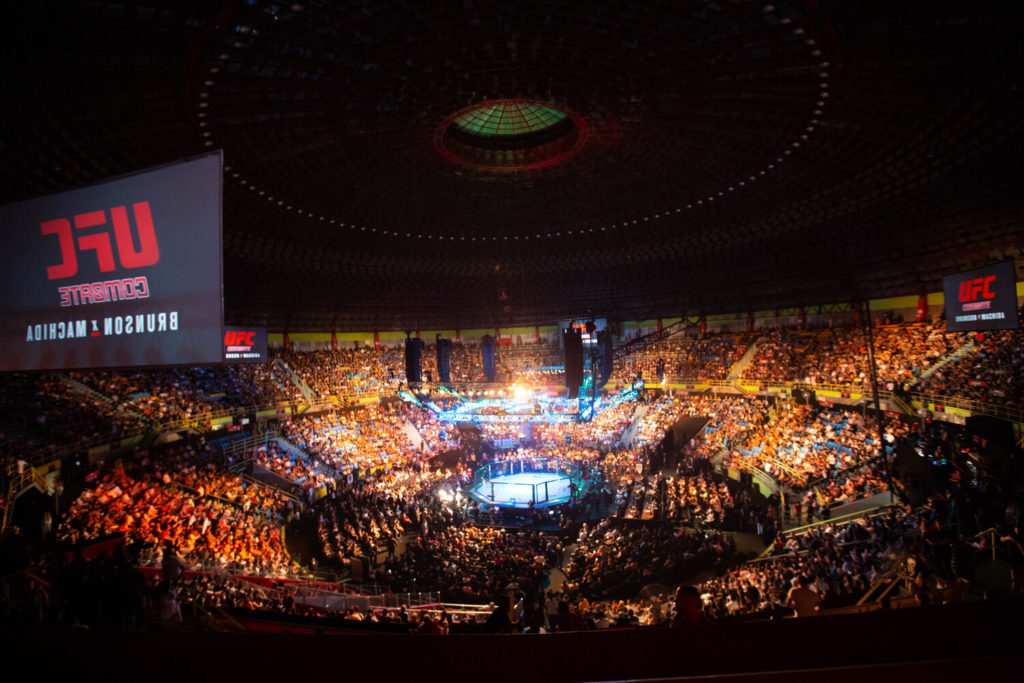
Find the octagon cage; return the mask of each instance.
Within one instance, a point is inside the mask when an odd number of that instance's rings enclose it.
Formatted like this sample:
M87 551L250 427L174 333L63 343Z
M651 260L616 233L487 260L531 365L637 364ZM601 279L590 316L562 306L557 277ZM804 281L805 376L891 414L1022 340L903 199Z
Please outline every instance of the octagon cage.
M554 458L516 458L489 463L475 471L466 493L482 504L508 508L542 508L569 502L575 497L583 497L587 483L579 466L571 462Z

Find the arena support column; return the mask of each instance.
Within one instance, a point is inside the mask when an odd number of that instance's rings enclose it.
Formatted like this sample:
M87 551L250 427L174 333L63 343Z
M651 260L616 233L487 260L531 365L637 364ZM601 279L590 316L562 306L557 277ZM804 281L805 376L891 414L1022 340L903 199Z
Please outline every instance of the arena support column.
M892 474L885 448L884 436L884 428L878 388L877 371L870 306L869 299L865 304L865 314L864 321L866 325L870 363L870 377L872 388L872 397L876 415L879 443L879 454L886 472L886 480L890 494L890 504L894 499L892 479Z

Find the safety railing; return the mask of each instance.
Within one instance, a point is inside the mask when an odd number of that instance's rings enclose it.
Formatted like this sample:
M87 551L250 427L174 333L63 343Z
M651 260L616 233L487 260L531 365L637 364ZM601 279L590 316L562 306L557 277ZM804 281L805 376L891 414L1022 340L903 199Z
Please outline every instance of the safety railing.
M1013 555L1024 554L1024 547L1014 538L1010 536L1000 536L999 531L994 527L990 527L965 539L966 542L972 544L983 539L987 547L984 549L991 552L991 558L993 561L997 559L997 551L1001 548L1013 547Z
M256 566L244 566L234 561L201 561L189 563L188 571L221 575L228 575L234 577L255 577L271 579L305 580L309 578L308 572L303 572L299 567L290 567L286 569L267 569ZM154 569L160 569L162 560L161 551L154 550L143 554L140 558L139 566Z
M833 517L790 529L785 532L789 535L795 534L799 535L812 530L818 527L830 524L842 524L861 519L869 518L888 513L893 506L891 505L881 505Z
M202 413L160 422L153 429L159 432L178 431L183 429L206 426L215 421L226 418L247 417L253 414L266 413L272 411L276 413L285 412L291 414L297 414L307 409L311 404L306 401L284 401L252 406L234 406L230 408Z
M1024 410L1016 406L1002 405L960 397L914 392L899 396L880 382L879 393L880 399L903 404L902 408L909 413L913 413L913 403L947 406L967 411L976 415L985 415L1004 419L1020 424L1024 424ZM766 391L785 391L790 394L794 388L805 388L817 391L864 396L871 393L870 383L856 384L834 384L740 378L735 380L717 380L671 376L668 382L673 385L683 385L729 387L742 391L754 385ZM912 405L907 405L908 397Z
M765 471L751 465L743 463L739 469L750 474L753 483L757 484L763 495L767 498L774 494L779 495L781 507L785 508L785 494L784 490L779 484L777 480ZM764 494L765 490L769 493Z
M503 396L512 394L513 390L510 382L497 382L470 381L445 383L437 382L414 382L409 385L409 389L413 391L429 391L432 395L436 394L443 398L448 394L455 393L467 398ZM563 382L531 382L523 380L514 382L517 384L526 385L535 390L555 390L563 392L567 389Z
M17 494L32 484L34 480L33 472L31 467L25 467L23 472L19 472L16 464L12 463L7 469L8 492L5 496L2 514L2 523L0 523L0 533L6 530L12 518Z
M413 606L409 608L412 611L429 613L433 617L439 617L442 611L451 616L458 615L459 619L464 621L468 619L479 621L486 619L494 611L494 607L488 604L444 603L437 603Z
M800 471L778 459L762 457L758 459L763 463L779 470L797 480L803 482L807 480L808 475Z
M862 519L867 519L888 513L891 506L879 506L872 508L852 513L790 529L785 532L787 537L800 536L816 528L828 525L840 525ZM800 557L809 553L811 549L801 549L794 552L774 553L775 542L772 542L759 557L749 561L751 563L759 563L792 557ZM834 546L838 548L871 543L870 539L841 542ZM920 532L914 529L903 533L905 537L917 536Z
M285 477L274 472L268 472L279 480L280 486L271 481L266 481L245 473L241 475L242 480L248 485L269 487L275 490L278 495L296 504L301 510L302 504L300 498L293 491L299 490L298 485L294 482Z
M671 375L670 375L666 375L666 383L670 385L699 386L707 386L735 388L735 381L727 379L697 378ZM657 383L652 380L652 385Z
M912 403L918 403L922 406L938 406L955 408L966 411L974 415L982 415L1004 419L1017 424L1024 424L1024 412L1020 407L1000 405L958 397L912 392L910 396Z
M340 612L355 607L365 611L373 609L382 609L406 607L412 609L440 606L440 594L436 592L386 593L374 595L351 593L334 593L322 590L317 590L309 594L296 596L294 601L327 610Z
M277 438L281 434L274 430L269 430L258 435L245 438L232 440L226 445L220 449L223 455L232 457L252 451L266 445Z
M902 562L893 565L887 572L876 578L855 605L861 607L871 602L878 602L884 600L900 585L909 586L912 580L902 566Z
M18 456L31 465L37 467L59 460L76 455L83 455L96 448L109 445L114 447L127 442L137 442L143 438L148 432L132 432L113 440L108 436L99 436L82 439L74 443L57 446L51 444L33 452L24 452Z

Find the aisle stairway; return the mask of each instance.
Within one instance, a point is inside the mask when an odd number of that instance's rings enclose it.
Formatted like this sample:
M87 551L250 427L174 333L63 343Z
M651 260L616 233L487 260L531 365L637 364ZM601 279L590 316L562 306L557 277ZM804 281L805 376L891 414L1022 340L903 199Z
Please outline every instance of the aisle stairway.
M101 401L109 405L113 406L114 402L111 398L95 390L81 382L68 376L61 376L61 382L76 392L87 396L93 399Z
M282 437L277 436L272 439L278 444L281 451L285 452L310 465L316 465L316 460L304 450Z
M118 412L134 417L141 420L152 421L149 417L123 407L118 407L117 403L110 397L69 376L62 376L60 381L74 391L90 398L107 404L114 408Z
M315 398L314 393L310 387L304 381L282 358L276 358L275 363L291 380L299 389L306 401L313 401Z
M831 508L829 512L830 520L815 519L813 525L828 523L828 521L848 521L856 519L865 514L870 514L899 502L887 490L873 495L861 498L851 502ZM788 519L784 515L782 527L786 531L812 525L807 520L806 512L798 521L791 514ZM790 507L797 501L803 498L803 492L797 492L787 489L785 493L785 499Z
M416 450L427 450L428 446L420 433L416 427L412 422L405 420L403 424L402 429L406 434Z
M758 337L750 346L738 362L733 367L727 377L728 380L733 381L738 380L746 369L749 366L757 351L758 344L762 341L763 337Z
M916 384L920 383L926 380L937 371L946 365L963 357L975 349L975 344L972 337L964 344L949 354L942 358L934 364L922 372L915 383Z
M641 403L633 413L630 423L621 435L620 440L623 446L628 447L632 446L632 441L636 427L639 424L646 412L648 407L645 403Z

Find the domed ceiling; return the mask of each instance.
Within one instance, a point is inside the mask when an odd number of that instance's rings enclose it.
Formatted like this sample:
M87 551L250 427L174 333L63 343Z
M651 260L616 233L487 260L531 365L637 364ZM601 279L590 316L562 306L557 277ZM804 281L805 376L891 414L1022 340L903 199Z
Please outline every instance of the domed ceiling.
M213 149L224 150L225 311L228 323L269 325L273 330L395 329L533 324L589 314L629 319L834 303L938 289L942 274L1018 255L1022 244L1020 36L1024 7L1009 3L602 1L577 2L383 1L276 3L180 2L24 4L8 8L6 119L0 200L6 202L71 187Z

